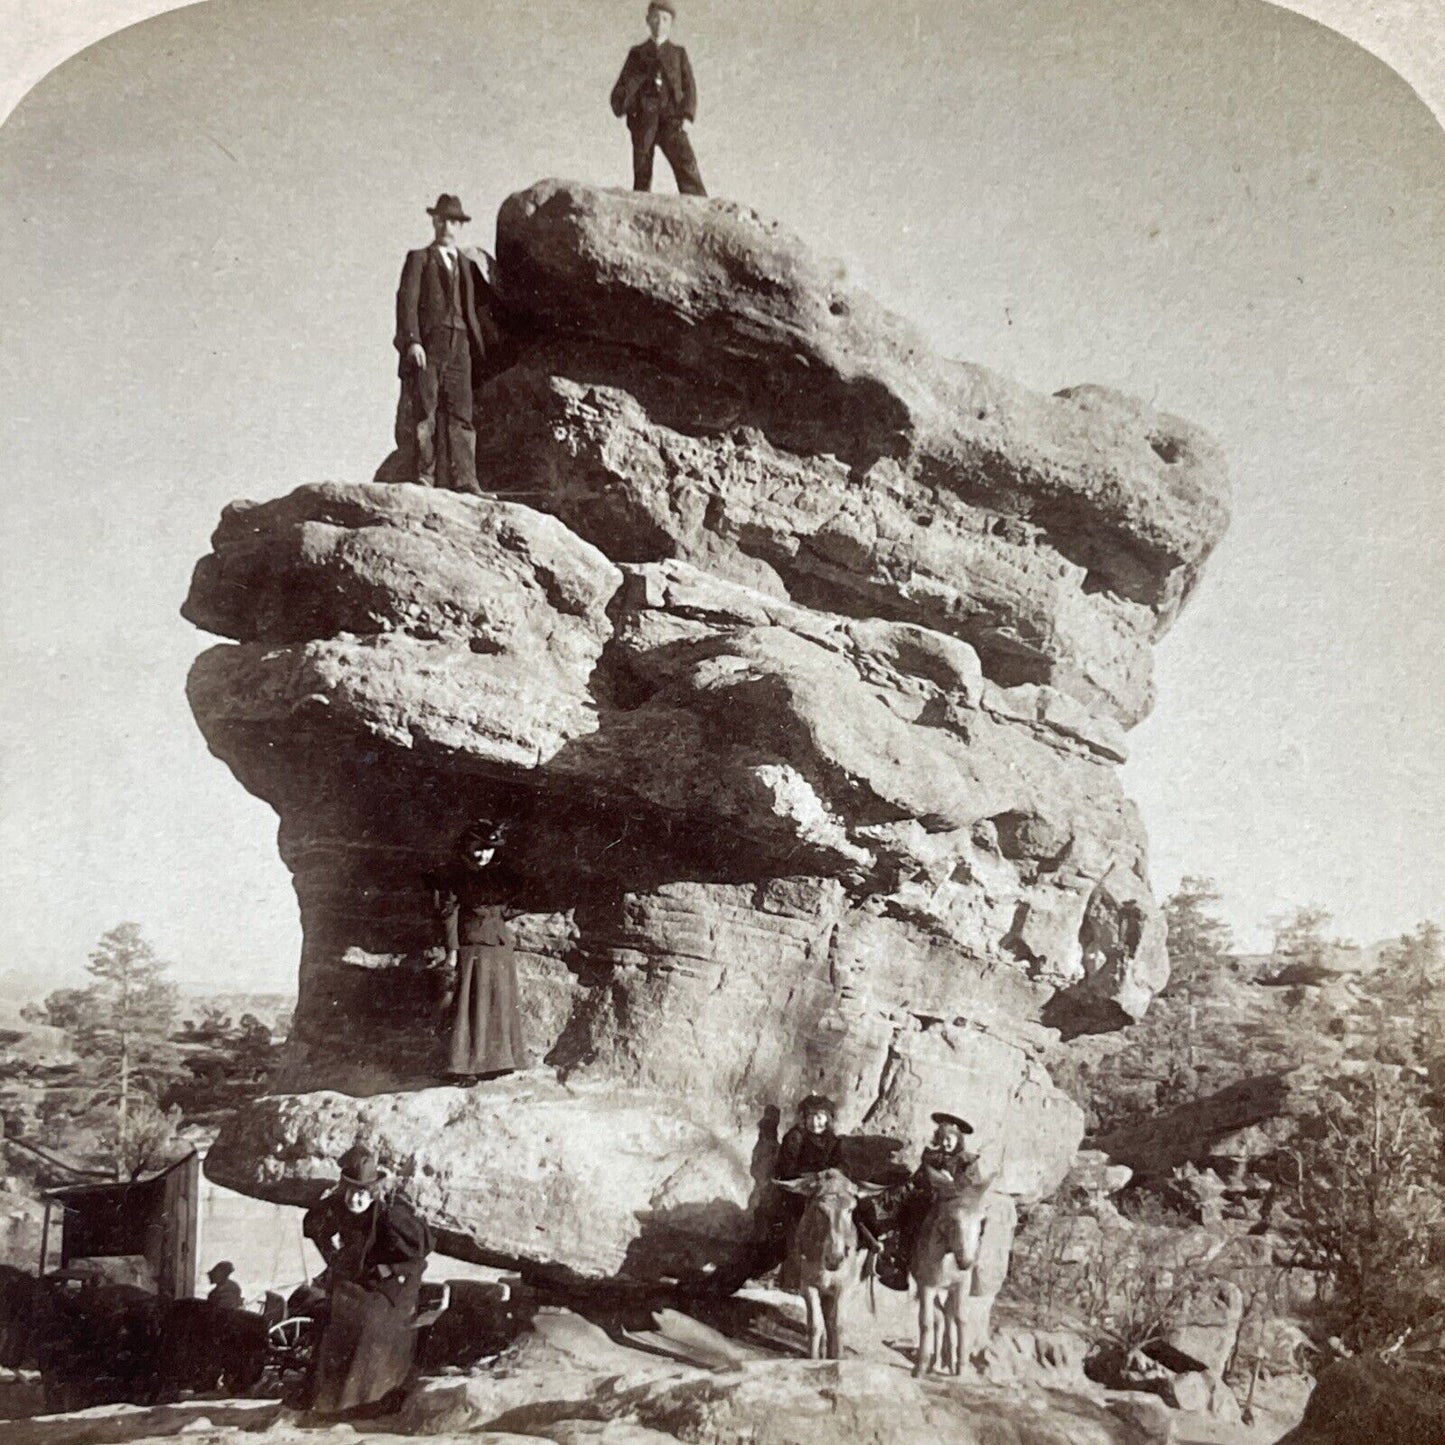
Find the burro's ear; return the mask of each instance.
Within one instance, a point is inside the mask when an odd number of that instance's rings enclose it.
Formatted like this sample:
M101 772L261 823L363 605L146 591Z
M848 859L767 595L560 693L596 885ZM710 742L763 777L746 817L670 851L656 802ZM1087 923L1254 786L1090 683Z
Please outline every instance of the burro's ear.
M888 1191L888 1186L880 1184L863 1184L855 1186L855 1194L860 1200L874 1197Z
M815 1193L817 1188L817 1175L806 1175L800 1178L792 1180L776 1179L773 1182L777 1187L790 1193L802 1195L811 1195Z

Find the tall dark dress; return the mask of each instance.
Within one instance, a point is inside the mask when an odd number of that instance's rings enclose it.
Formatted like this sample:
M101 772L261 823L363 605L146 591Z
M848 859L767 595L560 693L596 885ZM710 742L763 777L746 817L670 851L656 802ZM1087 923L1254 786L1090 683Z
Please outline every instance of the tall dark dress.
M404 1199L376 1200L362 1215L351 1214L339 1194L332 1194L304 1215L303 1231L316 1245L329 1266L327 1312L315 1357L311 1408L328 1414L377 1403L405 1382L414 1360L416 1333L413 1326L428 1246L428 1230Z
M507 890L504 874L488 869L480 872L458 869L445 876L437 890L447 948L456 958L455 994L452 1005L447 1070L454 1075L471 1076L522 1069L529 1065L522 1032L515 955L503 897Z

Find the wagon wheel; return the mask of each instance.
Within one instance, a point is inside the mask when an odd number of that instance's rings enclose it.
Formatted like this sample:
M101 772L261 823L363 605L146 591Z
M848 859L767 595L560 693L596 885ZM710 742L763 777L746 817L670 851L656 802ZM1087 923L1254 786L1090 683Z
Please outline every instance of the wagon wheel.
M269 1349L290 1354L309 1349L311 1343L314 1323L310 1316L294 1316L282 1320L269 1327L267 1336Z
M275 1388L284 1390L292 1378L305 1372L308 1367L315 1340L315 1324L310 1316L294 1316L279 1321L268 1328L266 1362L263 1380Z

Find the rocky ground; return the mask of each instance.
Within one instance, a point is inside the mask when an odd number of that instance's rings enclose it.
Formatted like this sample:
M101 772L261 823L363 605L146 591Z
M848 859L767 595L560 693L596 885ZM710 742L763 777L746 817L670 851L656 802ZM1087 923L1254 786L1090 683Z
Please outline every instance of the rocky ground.
M1110 1394L1081 1373L1082 1348L1069 1337L1008 1330L995 1339L984 1373L915 1382L907 1358L911 1306L900 1297L884 1303L882 1319L869 1318L860 1296L844 1323L854 1342L842 1363L798 1360L803 1328L795 1301L754 1291L736 1307L750 1323L731 1334L676 1311L662 1310L629 1330L614 1321L610 1331L565 1309L541 1310L527 1331L495 1357L422 1381L397 1415L366 1423L332 1424L297 1415L276 1402L203 1399L156 1409L120 1406L5 1423L5 1445L115 1445L167 1438L274 1445L416 1437L473 1442L520 1441L616 1445L733 1445L744 1440L752 1445L892 1445L898 1441L947 1441L967 1445L1136 1445L1173 1440L1213 1445L1266 1445L1299 1415L1263 1409L1253 1428L1170 1411L1150 1396Z

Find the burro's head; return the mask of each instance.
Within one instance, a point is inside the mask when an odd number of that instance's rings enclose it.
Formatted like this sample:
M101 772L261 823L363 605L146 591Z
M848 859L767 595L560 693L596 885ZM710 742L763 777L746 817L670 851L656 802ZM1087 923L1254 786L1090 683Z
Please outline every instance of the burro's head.
M845 1263L855 1244L854 1213L859 1200L881 1193L884 1186L855 1183L840 1170L829 1169L794 1180L777 1180L780 1189L807 1197L808 1203L796 1232L795 1245L801 1255L815 1260L828 1269L838 1269Z

